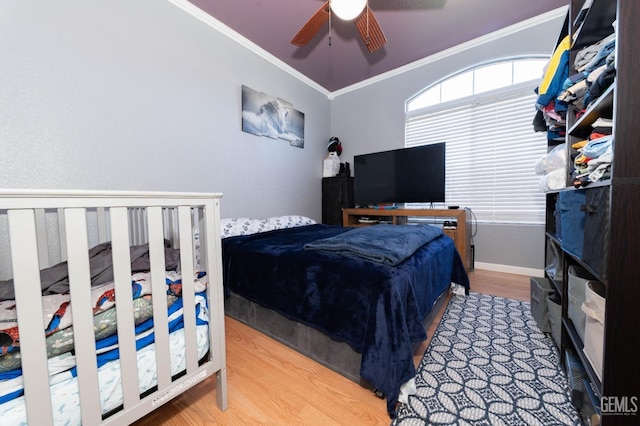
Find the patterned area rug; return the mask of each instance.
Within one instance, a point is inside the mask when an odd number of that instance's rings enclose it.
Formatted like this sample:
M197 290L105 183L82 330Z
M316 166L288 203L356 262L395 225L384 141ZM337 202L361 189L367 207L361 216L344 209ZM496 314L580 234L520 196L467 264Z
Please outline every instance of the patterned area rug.
M528 425L580 425L579 417L571 403L566 376L560 364L559 353L551 338L540 331L531 315L529 303L471 292L467 297L453 296L421 362L416 376L417 394L409 397L408 403L400 405L397 416L392 425Z

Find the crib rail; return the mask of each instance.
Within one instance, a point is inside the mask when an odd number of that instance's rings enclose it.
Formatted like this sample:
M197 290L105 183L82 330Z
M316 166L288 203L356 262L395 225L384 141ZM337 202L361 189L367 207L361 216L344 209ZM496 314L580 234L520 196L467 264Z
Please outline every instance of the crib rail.
M49 394L47 352L42 315L34 314L41 299L40 270L64 260L68 262L69 281L82 420L83 424L130 423L212 374L217 374L217 405L223 410L227 408L226 365L220 239L220 193L169 193L149 192L0 190L0 217L4 213L6 217L11 271L13 278L19 330L28 424L53 424L52 406ZM115 293L119 295L131 295L131 271L130 246L148 243L153 295L166 295L164 249L167 239L174 248L180 248L180 264L182 277L193 277L195 268L206 270L209 277L208 297L210 350L207 361L200 366L196 348L195 293L193 280L182 280L187 365L186 374L176 381L171 378L166 297L153 297L153 311L158 383L157 390L144 398L139 396L132 297L117 297L116 309L124 409L102 420L92 314L88 249L95 244L111 240Z

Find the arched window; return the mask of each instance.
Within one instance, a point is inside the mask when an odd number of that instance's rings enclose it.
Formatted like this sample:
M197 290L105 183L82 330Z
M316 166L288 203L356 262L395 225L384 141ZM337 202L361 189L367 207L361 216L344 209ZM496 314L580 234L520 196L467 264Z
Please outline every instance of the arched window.
M545 223L544 195L539 188L540 176L535 175L534 162L547 152L546 133L534 133L532 122L535 115L535 89L539 83L549 58L528 57L510 59L480 65L457 73L430 86L406 102L405 143L407 147L446 141L446 204L471 207L479 222L514 223Z

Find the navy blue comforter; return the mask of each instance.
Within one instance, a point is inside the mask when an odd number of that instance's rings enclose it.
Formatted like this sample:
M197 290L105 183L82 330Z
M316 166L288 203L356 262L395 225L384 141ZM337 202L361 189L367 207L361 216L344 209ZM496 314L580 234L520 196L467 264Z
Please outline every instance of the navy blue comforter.
M395 266L401 263L423 246L434 239L442 235L442 228L426 224L406 226L399 226L388 224L378 224L380 225L354 228L342 233L305 244L304 249L309 250L324 250L359 257L377 262Z
M304 249L305 244L345 232L351 229L338 226L316 224L307 226L227 238L222 240L225 293L232 292L290 318L322 331L336 340L348 343L354 350L362 354L360 375L386 394L389 414L393 417L401 385L415 375L411 345L422 341L427 337L422 322L438 297L453 281L469 289L468 277L453 242L449 237L439 236L419 249L402 263L394 266L333 252Z

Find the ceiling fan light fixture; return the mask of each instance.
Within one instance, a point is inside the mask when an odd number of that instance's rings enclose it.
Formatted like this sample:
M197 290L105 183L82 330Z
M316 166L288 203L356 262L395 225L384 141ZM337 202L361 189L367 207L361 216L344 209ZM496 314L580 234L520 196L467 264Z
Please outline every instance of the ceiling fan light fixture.
M352 20L361 14L365 7L368 0L330 0L330 7L333 12L337 16L341 19L346 20Z

